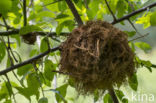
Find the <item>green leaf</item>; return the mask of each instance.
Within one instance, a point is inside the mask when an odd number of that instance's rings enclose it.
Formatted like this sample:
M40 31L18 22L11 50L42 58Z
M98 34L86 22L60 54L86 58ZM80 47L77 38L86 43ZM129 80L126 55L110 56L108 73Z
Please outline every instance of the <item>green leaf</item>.
M74 79L70 78L68 80L68 84L72 87L74 87Z
M27 91L29 91L29 88L16 87L14 87L18 90L19 94L21 94L22 95L30 101L31 101L31 97L30 99L31 94Z
M119 99L122 100L123 96L124 98L124 93L120 90L115 90L115 92Z
M71 20L67 20L63 22L64 26L68 27L69 31L72 31L74 28L75 22Z
M128 103L128 99L127 98L123 98L122 101L122 103Z
M148 61L144 60L140 60L140 64L145 67L151 72L152 72L152 67L151 69L152 63L151 62L147 60Z
M58 36L62 31L64 26L64 23L59 24L56 28L56 32Z
M128 37L132 37L137 33L134 31L123 31L128 34Z
M75 2L76 6L80 8L81 10L83 6L83 1L81 0L72 0Z
M89 20L93 20L95 16L96 15L92 15L92 11L91 10L87 10L87 15L89 19Z
M41 40L40 51L43 52L44 52L48 50L48 41L46 37Z
M40 84L38 79L36 73L30 73L29 75L28 73L27 80L27 85L29 90L26 92L28 92L33 95L36 95L37 99L39 96L39 90ZM35 84L35 85L34 86L34 84Z
M154 12L153 12L150 18L150 22L151 26L156 26L156 11Z
M141 49L146 53L152 49L150 45L144 42L135 42L134 45Z
M45 97L43 97L39 99L38 103L48 103L48 99Z
M29 57L33 57L35 55L39 54L38 50L36 49L34 49L30 52Z
M66 20L64 21L57 26L56 31L57 35L59 35L62 31L64 27L68 27L69 31L72 31L75 25L75 22L71 20Z
M137 75L135 73L132 77L128 78L128 82L130 87L135 91L137 91L138 85Z
M44 64L45 62L44 74L45 78L49 80L50 81L52 81L54 76L54 72L51 72L56 69L56 66L51 62L53 61L46 59L48 60L45 60Z
M150 18L152 13L150 12L147 14L146 12L142 17L138 18L138 21L137 19L136 24L143 24L144 25L144 29L148 28L150 25Z
M11 66L11 62L9 57L8 56L7 61L6 65L7 63L6 68L7 68Z
M0 0L0 14L4 15L2 16L6 16L6 15L11 9L12 5L12 1L10 0Z
M42 84L43 82L46 86L51 87L51 81L47 80L41 71L39 74L39 77Z
M69 84L65 84L55 89L58 91L59 91L59 93L55 93L55 95L57 102L58 102L60 103L62 100L65 101L64 97L65 98L68 85Z
M3 43L1 41L0 44L0 64L1 62L4 58L6 53L6 49Z
M20 77L21 76L25 74L31 69L34 67L30 64L26 64L28 65L25 65L17 69L17 73Z
M100 0L93 0L89 5L90 10L87 10L87 15L89 19L90 20L94 19L96 17L97 13L98 9L99 11L99 6Z
M53 12L47 11L43 11L39 13L38 13L37 17L38 15L41 19L43 17L47 17L54 18L55 16L55 14Z
M58 19L63 19L69 17L69 15L65 14L60 13L62 14L57 15L56 19L55 17L56 21Z
M8 89L7 88L5 82L2 82L4 83L0 85L1 89L0 87L0 101L4 99L9 97Z
M45 4L43 5L47 5L46 8L54 12L58 12L59 11L58 8L58 3L56 3L50 4L51 3L57 0L40 0ZM48 5L49 3L50 5Z
M12 5L11 12L12 12L17 16L19 16L20 15L21 17L21 13L19 13L20 7L19 9L18 3L19 5L19 0L12 0Z
M123 97L125 96L124 93L120 90L115 90L117 96L120 100L121 101L123 102L121 103L128 103L128 99Z
M110 95L109 94L105 94L104 99L103 97L103 102L106 103L113 103L113 101Z
M94 102L98 101L99 97L99 93L97 89L94 93Z
M21 44L21 40L19 35L11 35L11 38L17 39L16 40L19 47Z
M127 2L126 4L125 0L119 0L117 4L117 12L118 10L117 14L118 18L120 18L126 13L127 7Z
M34 25L29 25L22 27L19 32L20 35L24 35L31 32L41 31L43 30L39 27Z
M12 103L12 101L11 100L7 100L7 99L2 103Z
M136 48L135 50L135 46L133 42L129 42L129 46L130 46L133 52L135 52Z
M53 18L55 17L55 14L53 12L49 11L42 11L38 13L36 14L38 15L33 15L31 16L35 16L30 18L30 19L32 18L36 19L36 21L42 20L41 21L45 19L41 19L46 17Z
M67 6L65 1L60 1L62 2L58 2L58 7L59 11L64 12L67 8Z
M11 96L13 93L13 92L11 84L8 82L6 82L6 86L9 93Z
M16 16L16 17L13 22L15 24L19 24L21 19L21 16Z

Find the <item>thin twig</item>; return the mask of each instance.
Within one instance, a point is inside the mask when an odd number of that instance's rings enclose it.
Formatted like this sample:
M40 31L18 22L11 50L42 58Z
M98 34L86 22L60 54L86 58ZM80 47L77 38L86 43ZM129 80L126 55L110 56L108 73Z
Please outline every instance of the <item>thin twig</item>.
M115 16L108 3L107 0L105 0L105 2L110 12L113 17L114 21L112 22L115 22L117 20Z
M5 27L7 27L5 25L1 24L0 25L0 26ZM9 29L15 29L12 27L8 26Z
M149 33L146 34L133 39L128 41L129 42L136 40L137 40L144 37L149 35Z
M45 97L44 91L42 85L40 78L37 72L39 71L37 67L35 62L32 63L35 70L36 76L40 85L40 86L42 93L43 97Z
M145 7L139 9L131 13L120 18L115 21L112 22L112 24L115 24L127 19L135 15L147 10L149 7L149 9L155 7L156 6L156 2L152 4Z
M88 1L86 0L84 0L85 6L87 10L88 8Z
M108 90L110 95L111 95L111 97L114 102L115 103L119 103L119 102L115 93L114 89L112 88Z
M8 54L8 57L11 63L11 67L12 66L14 65L13 60L11 56L9 51L10 47L10 43L9 36L7 36L8 42L8 48L5 42L3 36L1 39L2 43L3 42ZM3 16L3 21L6 27L6 31L10 30L9 29L6 21L4 17Z
M12 49L10 45L10 40L9 36L7 37L8 41L8 47L7 48L9 52L8 53L10 58L14 57L13 58L12 60L14 59L17 63L18 61L13 53ZM13 65L13 61L11 61L12 63L11 64ZM11 56L12 53L12 57Z
M18 35L20 30L19 29L15 29L11 31L0 32L0 36L5 36L14 35ZM43 36L47 35L47 33L48 33L50 32L45 32L40 31L36 32L33 32L38 35ZM60 36L66 36L70 33L68 32L64 32L60 33ZM57 36L56 32L52 32L48 35L50 36Z
M50 31L46 36L47 43L48 45L48 49L50 49L50 42L48 38L49 37L51 32L52 32L52 27Z
M6 44L2 36L1 41L3 42L8 54L8 57L11 63L11 67L12 66L14 65L13 60L10 54L11 51L13 57L16 62L17 60L14 55L10 46L10 41L9 36L7 36L8 42L8 47ZM8 26L6 21L4 17L3 20L3 21L5 25L7 31L10 29L8 27L10 26ZM16 79L20 82L19 78L18 77L14 71L12 71L12 72Z
M148 9L152 8L156 6L156 3L154 3L152 4L147 6L139 9L131 13L120 18L115 21L112 22L112 24L116 24L122 21L126 20L131 17L137 14L147 10ZM14 29L14 30L6 32L0 32L0 36L16 35L18 35L19 31L19 29ZM45 36L46 33L44 32L34 32L38 35ZM67 32L63 32L59 35L62 35L64 36L70 33ZM51 35L56 35L56 32L52 32Z
M34 0L30 0L29 7L33 6L32 7L33 9L34 4Z
M23 66L27 64L29 64L36 60L41 58L50 53L51 52L53 52L60 49L60 48L58 45L57 47L51 48L51 49L40 54L25 61L10 67L5 69L1 71L0 70L0 75L4 75L9 72Z
M26 5L26 0L23 0L23 14L24 20L23 18L24 22L24 26L28 25L27 24L27 18Z
M4 17L2 17L4 24L6 28L6 32L7 31L9 30L9 26L8 26L6 21Z
M98 56L91 52L86 48L82 47L80 47L74 44L74 48L75 47L86 52L92 56L96 58L98 58Z
M71 75L72 74L62 72L60 71L53 70L52 72L55 72L61 74L67 75Z
M136 32L137 33L141 36L142 36L138 31L134 25L129 18L128 21L134 29Z
M78 12L75 7L71 0L65 0L68 5L68 6L72 12L79 26L82 25L83 25L83 23L81 19L79 14L78 13Z
M99 45L100 39L97 39L97 56L98 58L100 54Z
M43 7L48 6L55 3L62 1L64 0L57 0L55 1L54 1L50 3L43 5Z
M13 53L11 47L10 47L10 39L9 39L9 36L7 36L7 39L8 39L8 47L6 45L4 40L4 44L5 44L8 53L8 56L10 58L10 61L11 61L11 65L13 65L13 61L11 55L10 55L10 52L11 52L11 53L15 61L18 62ZM4 22L6 29L8 31L10 27L8 25L4 17L3 17L3 22ZM11 51L9 52L9 51Z
M18 62L18 61L15 56L12 50L12 48L10 48L10 52L15 61Z
M12 91L10 91L9 92L9 87L8 87L6 83L6 85L10 96L11 97L11 96L10 92L12 92L13 96L13 99L15 103L18 103L16 101L14 92L13 92L11 83L9 78L7 74L5 74L5 76L7 80ZM10 99L11 99L11 98L10 98Z

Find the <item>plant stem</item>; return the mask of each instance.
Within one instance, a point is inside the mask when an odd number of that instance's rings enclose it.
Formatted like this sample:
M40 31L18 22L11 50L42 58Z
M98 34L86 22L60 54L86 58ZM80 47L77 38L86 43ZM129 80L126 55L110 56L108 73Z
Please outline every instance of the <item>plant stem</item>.
M113 88L112 88L108 90L110 95L111 95L111 97L114 102L115 103L119 103L119 102Z

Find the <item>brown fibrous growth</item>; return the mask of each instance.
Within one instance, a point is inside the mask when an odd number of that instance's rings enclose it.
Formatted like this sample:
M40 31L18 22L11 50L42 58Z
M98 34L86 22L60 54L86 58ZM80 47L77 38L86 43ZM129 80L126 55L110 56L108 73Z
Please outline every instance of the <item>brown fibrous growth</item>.
M120 30L116 28L111 24L104 21L90 21L83 25L76 28L70 33L68 38L67 39L61 46L61 54L60 67L60 71L69 74L69 78L73 80L75 85L75 88L81 93L92 93L96 90L99 90L104 91L115 86L120 85L127 81L127 78L132 76L133 75L135 71L134 58L134 54L128 44L127 35L123 32Z
M32 32L22 35L22 39L23 39L25 43L32 45L36 42L36 33Z

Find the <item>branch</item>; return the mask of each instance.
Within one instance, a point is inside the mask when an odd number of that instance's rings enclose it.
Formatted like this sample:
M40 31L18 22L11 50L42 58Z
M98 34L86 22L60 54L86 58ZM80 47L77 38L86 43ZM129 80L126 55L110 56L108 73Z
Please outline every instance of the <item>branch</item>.
M142 36L138 31L134 25L128 17L128 22L129 22L136 32L137 33L141 36Z
M139 37L133 39L128 41L129 42L140 39L140 38L144 38L144 37L149 35L149 33L147 33L147 34L139 36Z
M81 20L80 16L77 11L74 5L71 0L66 0L66 2L68 5L68 6L72 12L79 26L83 24L82 20Z
M115 22L117 20L115 16L108 3L107 0L105 0L105 2L110 12L113 17L114 21L112 22Z
M62 1L64 0L57 0L55 1L54 1L50 3L43 5L43 7L48 6L55 3Z
M25 61L10 67L4 70L0 71L0 75L4 75L9 72L23 66L27 64L29 64L38 59L43 57L51 52L53 52L60 49L59 45L58 47L52 48L47 51L40 54L36 56Z
M86 0L84 0L85 5L86 9L89 9L88 5L88 1Z
M23 0L23 10L24 22L24 26L28 25L27 24L27 18L26 5L26 0Z
M15 29L11 31L9 31L5 32L7 31L1 32L0 31L0 36L5 36L14 35L18 35L20 30L19 29ZM48 32L35 32L35 34L43 36L45 36L50 33ZM56 32L51 32L49 36L56 36L57 35ZM61 33L60 34L60 35L65 36L70 33L66 32L63 32Z
M108 90L110 95L111 95L111 97L114 102L115 103L119 103L119 102L113 88L112 88Z
M113 21L112 24L116 24L124 20L128 19L133 16L148 9L149 8L155 7L156 5L156 3L154 3L150 5L137 10L121 18L116 20L117 21ZM11 35L15 35L19 33L19 29L13 29L15 30L4 32L0 32L0 36L6 36ZM44 36L46 35L45 32L35 32L39 35ZM68 32L62 32L60 35L70 34ZM53 32L49 35L57 35L56 32ZM80 21L82 21L81 18ZM78 13L77 15L79 16ZM70 0L66 0L68 1Z
M5 76L8 82L10 87L8 87L7 83L5 82L6 83L6 87L7 87L8 91L9 92L10 98L11 99L11 92L12 92L12 95L13 95L13 99L15 103L18 103L16 102L15 95L12 88L12 85L8 76L6 73ZM11 89L11 91L9 91ZM9 89L9 88L11 88Z
M156 2L152 4L145 7L139 9L127 15L122 17L122 18L117 19L117 20L112 22L112 24L115 24L127 19L128 19L133 16L144 11L146 11L146 10L156 6Z
M9 30L9 26L8 26L6 21L4 17L2 17L4 23L7 31Z

